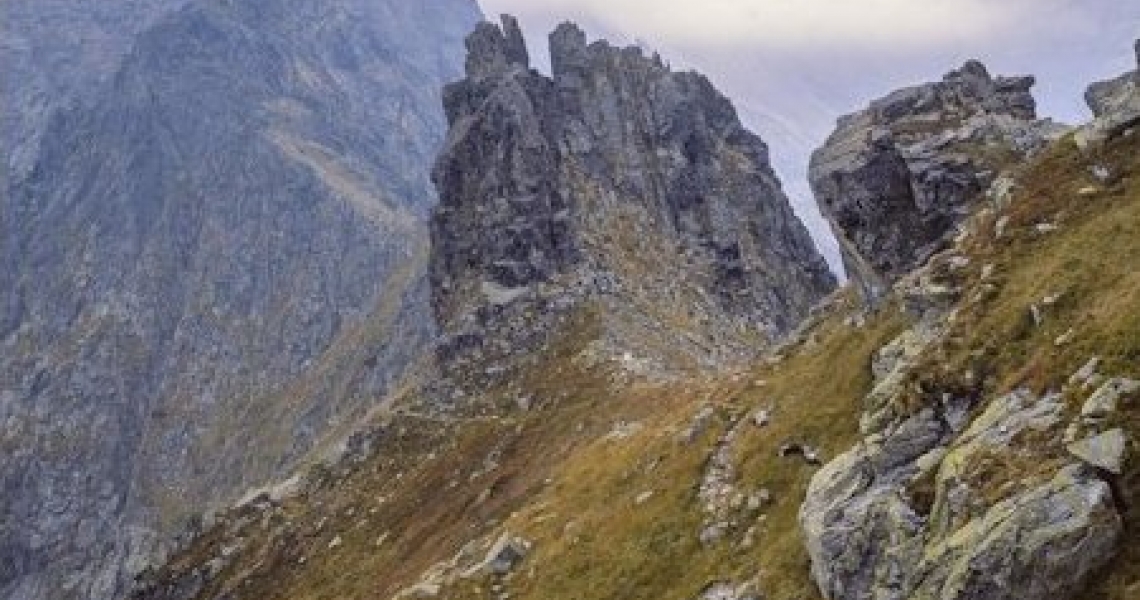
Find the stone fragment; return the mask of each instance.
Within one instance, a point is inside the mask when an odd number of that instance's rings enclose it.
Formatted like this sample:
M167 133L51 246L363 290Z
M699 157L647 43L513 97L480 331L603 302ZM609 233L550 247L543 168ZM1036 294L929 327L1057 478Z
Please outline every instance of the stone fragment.
M768 409L762 409L754 413L752 419L754 426L761 428L765 427L771 422L771 411Z
M1113 378L1104 383L1087 399L1082 408L1081 413L1082 419L1088 421L1096 421L1107 418L1117 411L1118 405L1122 398L1140 393L1140 381L1123 378ZM1085 380L1091 380L1092 373Z
M1054 346L1059 347L1064 346L1068 344L1075 338L1076 334L1076 330L1070 327L1066 332L1059 336L1054 340Z
M1117 428L1101 434L1069 444L1067 448L1069 452L1091 466L1108 471L1116 475L1122 475L1127 439L1123 429Z
M1100 357L1092 357L1077 371L1069 378L1069 385L1082 385L1088 382L1096 373L1101 361Z
M504 575L512 571L518 563L524 559L531 549L531 543L508 532L504 532L491 547L483 561L484 569L491 574Z
M696 600L762 600L763 597L758 590L756 584L752 582L738 585L730 582L714 582L705 587L697 597Z

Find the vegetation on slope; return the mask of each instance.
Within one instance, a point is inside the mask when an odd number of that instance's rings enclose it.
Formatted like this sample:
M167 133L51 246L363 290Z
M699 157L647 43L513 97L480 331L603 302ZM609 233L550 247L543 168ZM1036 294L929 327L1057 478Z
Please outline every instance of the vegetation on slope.
M388 599L473 541L489 540L506 530L532 543L532 550L506 578L477 572L460 579L442 578L438 597L540 599L692 599L716 582L753 583L770 599L817 599L795 517L814 466L798 455L779 456L790 441L817 449L825 461L855 441L862 397L870 388L873 353L912 323L901 303L890 304L863 320L849 295L841 294L788 346L750 370L697 376L671 383L630 382L617 363L604 370L577 360L595 333L596 315L584 314L568 328L563 342L524 374L517 387L534 393L535 407L501 412L502 416L459 420L397 413L386 415L334 466L321 469L299 495L276 502L262 499L225 514L162 569L150 574L143 598ZM1020 387L1055 389L1092 356L1100 357L1104 374L1140 378L1140 161L1135 136L1114 141L1094 156L1083 155L1066 139L1017 176L1020 184L1008 206L981 213L955 250L969 265L946 275L961 292L947 335L928 352L912 375L909 411L946 389L974 389L989 395ZM1140 588L1140 468L1133 445L1125 474L1114 483L1127 525L1119 556L1082 598L1135 599ZM713 458L726 443L730 450L733 488L742 497L716 518L732 523L716 541L703 543L699 535L710 519L699 493ZM978 466L993 490L1026 473L1024 464ZM1140 437L1140 398L1130 398L1117 418L1134 440ZM771 416L765 427L752 422L761 409ZM477 562L485 545L467 551Z

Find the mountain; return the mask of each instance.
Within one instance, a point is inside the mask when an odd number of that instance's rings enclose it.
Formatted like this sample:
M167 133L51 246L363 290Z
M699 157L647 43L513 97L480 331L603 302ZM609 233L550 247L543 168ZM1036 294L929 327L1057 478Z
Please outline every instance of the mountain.
M1006 130L1021 133L1002 141L981 130L965 136L954 118L926 120L923 133L943 146L925 164L985 165L983 157L1017 157L1001 168L990 158L989 186L963 192L978 176L919 176L911 183L920 213L959 213L934 229L936 236L897 213L876 226L879 217L906 205L894 193L866 194L866 181L894 169L869 167L847 175L852 194L839 202L864 216L838 225L859 227L854 235L920 242L940 239L930 255L896 254L897 245L861 246L871 265L915 263L909 273L891 278L885 301L901 304L916 319L908 330L877 352L872 362L873 382L861 405L858 442L819 471L808 488L799 513L815 581L826 598L916 599L1134 597L1139 575L1127 565L1137 550L1135 501L1140 495L1132 440L1136 440L1140 325L1135 316L1140 187L1136 132L1119 126L1095 143L1081 145L1073 132L1024 157L1040 141L1029 122ZM1134 87L1130 101L1103 108L1091 101L1100 121L1136 122ZM913 122L911 110L881 111L883 128L895 132ZM911 90L891 95L872 106L899 106L899 99L941 97ZM889 142L881 145L879 165L901 165ZM992 107L1032 106L1027 97L1010 103L1008 97L985 100ZM968 71L981 78L980 64L968 64L933 90ZM1011 92L1013 79L995 88Z
M139 565L212 505L233 503L250 487L287 473L324 439L380 402L434 334L426 286L427 216L436 199L428 171L445 133L439 90L461 72L462 38L478 19L478 7L469 0L406 3L393 0L198 0L134 30L166 4L100 1L97 11L83 17L72 3L18 4L11 8L46 26L27 29L28 40L107 30L119 35L90 71L79 65L56 75L62 83L43 86L34 78L15 84L15 97L48 95L73 87L87 97L81 102L63 102L43 127L33 167L10 183L2 218L0 345L0 531L0 592L6 599L109 598L118 594ZM36 120L35 109L20 105L20 115Z
M432 220L431 279L433 306L445 338L440 351L448 368L462 366L463 378L511 379L510 359L539 349L557 334L558 324L589 305L598 314L604 334L598 349L600 356L629 357L661 370L715 365L748 356L793 328L836 283L795 215L768 160L767 145L742 126L733 107L704 77L692 72L674 73L657 57L599 42L588 44L585 32L567 23L550 34L551 78L530 69L527 47L515 21L507 18L501 28L484 23L468 38L467 79L447 87L443 97L452 131L434 172L442 201Z
M41 137L52 115L61 108L83 105L91 100L99 86L115 72L138 34L151 26L159 19L186 4L188 0L121 0L93 3L80 0L10 0L2 6L3 18L0 22L0 62L5 66L5 83L2 89L3 105L0 111L4 143L3 147L5 172L22 176L34 165Z
M524 340L507 380L478 380L455 402L482 410L423 411L422 390L406 390L390 410L363 421L340 454L297 473L287 484L254 491L143 576L132 597L142 600L209 598L344 598L757 600L762 599L1131 599L1140 587L1140 471L1135 442L1140 432L1140 322L1136 318L1140 225L1140 139L1125 77L1115 81L1097 121L1052 141L1029 135L1038 148L1014 155L951 197L954 215L914 230L913 248L937 241L930 253L900 254L914 265L889 274L870 298L855 283L823 298L799 325L756 358L693 370L647 370L637 354L610 356L604 341L624 339L591 303L607 293L591 285L565 286L557 275L580 268L587 251L500 258L519 236L543 248L576 249L574 232L591 230L578 221L551 218L577 198L591 198L610 155L594 156L578 194L558 195L559 185L533 193L532 211L493 210L503 183L562 180L569 149L606 149L584 128L580 146L550 143L563 130L545 116L551 105L575 123L577 88L566 90L528 72L510 19L503 26L481 25L469 43L471 72L447 93L452 131L436 171L443 201L432 223L436 244L432 260L433 296L448 350L457 324L483 327L470 345L435 355L444 370L454 356L492 358L497 339ZM927 140L958 139L958 145L928 145L930 164L1007 147L1001 136L960 137L960 120L920 120ZM543 309L498 277L519 275L580 307L545 329L511 306ZM848 198L821 195L820 202L849 201L861 235L895 235L895 223L879 217L896 196L863 194ZM570 80L605 98L621 79L594 80L616 64L654 62L635 49L616 50L596 41L587 51L610 59ZM938 98L963 75L989 89L982 65L973 62L950 78L885 98ZM663 256L653 240L677 230L646 226L621 256L653 265ZM909 182L916 197L929 197L942 187L903 168L887 171ZM879 117L884 129L915 125L915 112L901 109ZM552 47L582 48L576 28L556 31ZM1030 104L1026 79L1004 85L1023 110ZM609 114L638 114L631 101L591 104ZM707 144L698 153L711 163L725 145ZM1017 124L1033 132L1039 124L1023 111ZM950 93L957 107L978 100ZM639 132L636 118L615 131ZM688 327L663 318L661 329ZM700 122L701 105L684 112ZM534 223L570 223L538 230Z

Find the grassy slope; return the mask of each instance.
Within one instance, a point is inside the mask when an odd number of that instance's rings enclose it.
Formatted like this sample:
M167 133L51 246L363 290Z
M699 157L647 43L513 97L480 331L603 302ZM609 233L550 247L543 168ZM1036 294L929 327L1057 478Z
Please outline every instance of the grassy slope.
M672 384L615 386L612 374L579 367L571 359L594 334L595 320L584 317L541 367L527 372L520 386L547 401L531 412L474 421L443 422L393 415L369 458L325 472L323 486L276 509L230 515L168 566L158 580L169 581L244 539L231 564L199 596L268 599L385 599L416 580L432 563L449 558L468 541L508 529L534 542L534 550L505 585L515 600L691 599L711 581L756 579L768 599L815 599L795 517L813 468L796 459L776 456L780 444L793 439L821 447L825 459L845 450L855 439L861 397L869 387L871 354L908 325L908 317L892 305L871 316L862 328L843 324L853 309L842 297L802 342L749 371L706 376ZM964 292L955 325L913 378L914 405L948 387L980 386L988 396L1021 385L1052 389L1093 355L1104 358L1102 373L1140 377L1140 165L1136 139L1125 139L1090 160L1065 141L1022 175L1023 184L1009 209L1006 236L995 238L992 216L961 246L971 265L954 276ZM758 511L740 510L737 525L717 545L705 548L696 539L703 518L695 490L718 437L737 419L759 408L772 408L773 420L765 429L746 424L733 446L742 491L770 490L774 502ZM1140 466L1134 451L1127 474L1120 479L1128 531L1119 557L1083 598L1134 599L1140 591ZM444 590L443 598L490 598L493 581L477 578ZM702 406L714 406L715 415L706 431L688 445L676 440ZM1093 184L1091 164L1108 165L1114 177L1090 196L1080 190ZM1133 399L1118 419L1140 438L1140 399ZM1029 316L1029 305L1060 293L1038 328ZM613 440L605 435L622 422L642 425L631 437ZM1019 472L990 472L995 487ZM1034 227L1045 221L1061 229L1042 235ZM1053 341L1073 328L1072 341L1058 347ZM483 469L489 454L497 457L497 469ZM983 282L981 271L990 263L994 274ZM741 543L752 526L754 544Z

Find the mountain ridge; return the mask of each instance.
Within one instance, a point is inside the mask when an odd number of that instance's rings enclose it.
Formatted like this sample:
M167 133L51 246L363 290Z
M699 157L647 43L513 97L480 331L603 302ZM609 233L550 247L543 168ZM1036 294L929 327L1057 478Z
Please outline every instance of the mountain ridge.
M368 0L198 0L150 30L94 102L58 116L43 137L41 160L4 208L0 282L7 296L0 334L0 468L0 591L15 598L284 599L602 600L1009 599L1126 600L1140 588L1139 346L1140 90L1136 71L1089 88L1095 120L1070 132L1036 118L1030 78L996 78L974 60L937 81L901 90L842 120L813 168L813 184L841 239L855 282L839 290L783 193L762 140L745 130L730 102L696 72L675 73L640 48L617 48L566 23L551 34L552 75L535 73L516 20L474 24L460 81L459 42L475 19L468 0L415 4ZM433 210L427 167L438 149L433 177L441 201Z
M616 48L601 40L589 44L583 30L566 23L550 34L551 77L530 69L524 38L515 20L505 16L501 27L484 23L468 38L467 79L447 87L443 100L453 131L434 171L442 202L433 219L432 302L445 336L444 352L452 362L469 349L480 354L491 343L514 355L540 345L550 317L596 301L603 316L612 315L601 354L670 365L665 349L693 365L714 365L736 353L743 356L791 328L836 283L792 210L769 163L766 144L742 126L731 103L696 72L672 73L659 58L635 48ZM655 248L660 256L675 254L683 266L650 260L636 245ZM653 348L644 342L659 334L662 348Z
M1134 450L1096 440L1128 439L1137 432L1135 272L1131 267L1140 199L1137 129L1125 127L1081 150L1071 132L1029 157L1006 163L999 184L960 198L965 215L947 228L945 245L868 300L850 285L825 299L789 337L749 365L660 381L618 362L591 363L588 343L604 325L596 313L582 311L512 377L515 399L544 398L555 401L499 405L499 411L449 417L395 411L375 416L343 457L314 469L288 494L267 493L223 515L165 566L148 573L135 594L136 599L245 598L488 598L727 600L830 598L1130 598L1140 576L1134 569L1137 483Z

